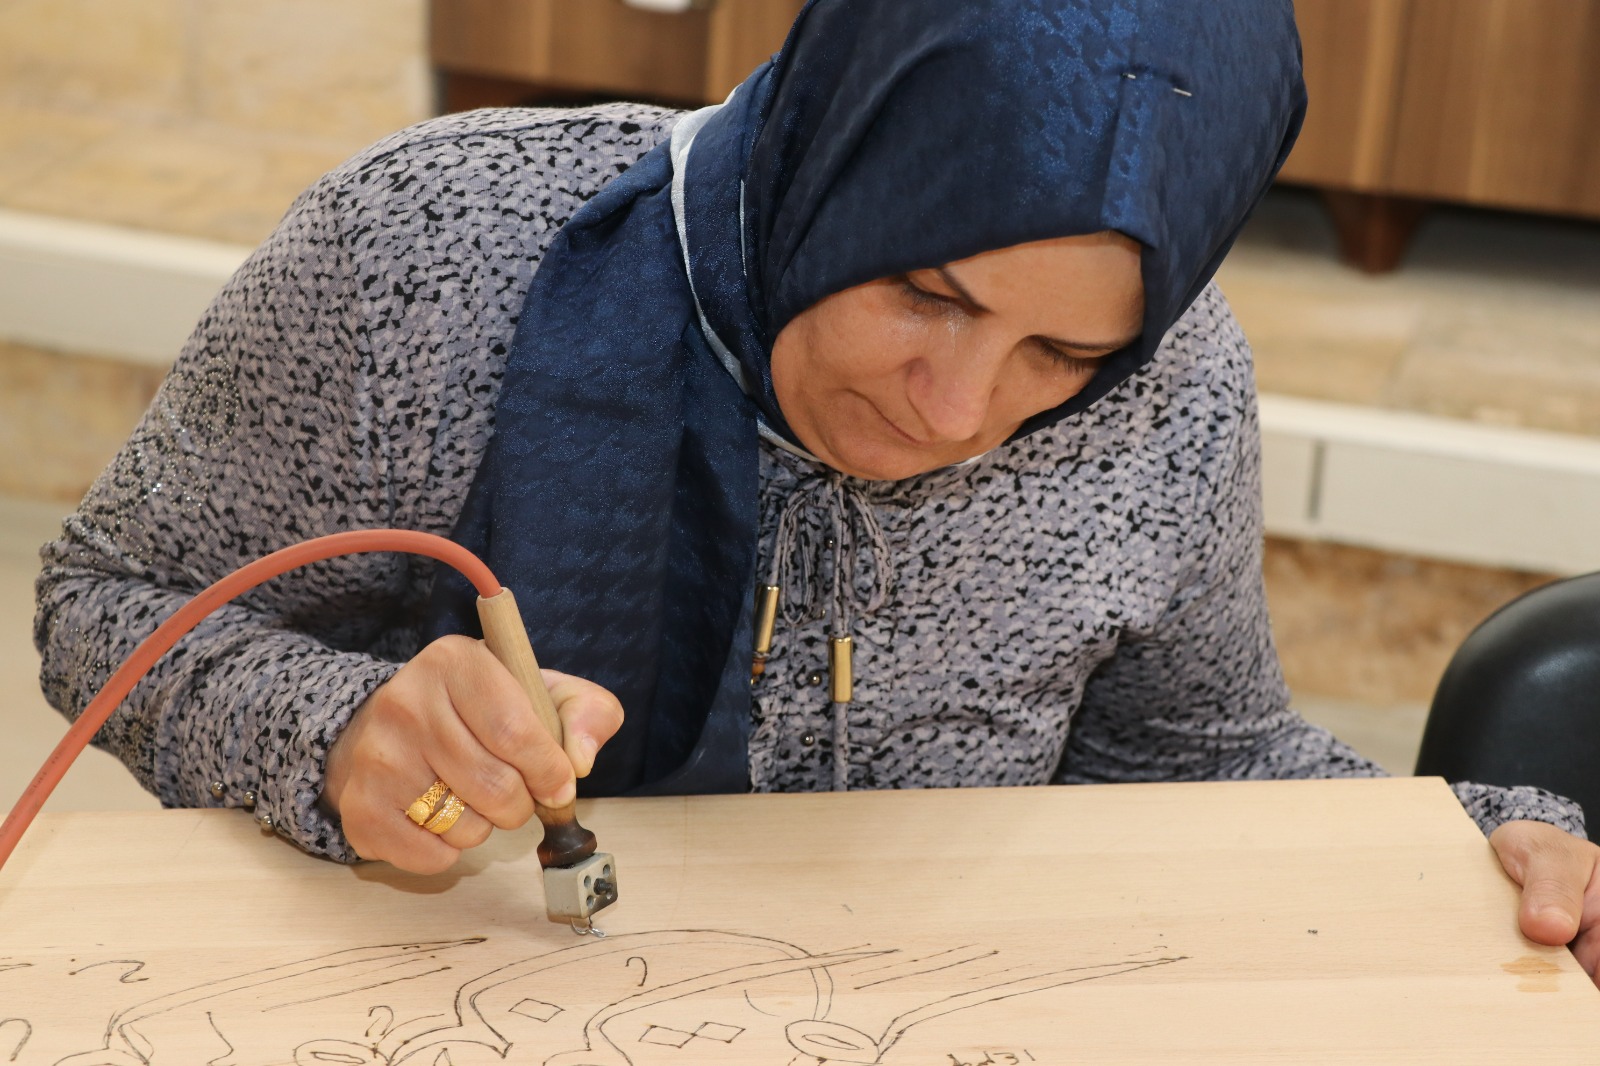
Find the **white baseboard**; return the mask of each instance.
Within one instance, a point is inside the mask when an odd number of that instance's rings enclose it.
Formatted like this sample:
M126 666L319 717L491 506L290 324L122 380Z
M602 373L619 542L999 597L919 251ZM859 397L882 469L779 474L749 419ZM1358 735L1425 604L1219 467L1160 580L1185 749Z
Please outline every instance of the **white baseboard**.
M1492 426L1415 414L1269 395L1261 397L1266 518L1269 532L1476 564L1567 574L1600 570L1600 439ZM216 291L251 251L244 247L0 210L0 338L59 351L81 352L161 366L169 364Z
M1411 413L1269 395L1261 396L1264 495L1268 532L1482 565L1569 575L1600 570L1600 439L1565 434L1492 426Z
M252 250L246 247L37 215L0 210L0 339L60 351L92 354L159 366L169 365L215 294Z

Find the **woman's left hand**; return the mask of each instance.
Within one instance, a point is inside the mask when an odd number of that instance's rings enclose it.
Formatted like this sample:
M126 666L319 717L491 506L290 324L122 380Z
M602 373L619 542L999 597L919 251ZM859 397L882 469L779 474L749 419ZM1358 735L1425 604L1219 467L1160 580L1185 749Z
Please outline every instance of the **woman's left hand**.
M1600 848L1547 823L1524 820L1503 823L1488 838L1506 872L1523 888L1518 915L1521 932L1534 942L1550 945L1568 944L1581 966L1600 986L1600 855Z

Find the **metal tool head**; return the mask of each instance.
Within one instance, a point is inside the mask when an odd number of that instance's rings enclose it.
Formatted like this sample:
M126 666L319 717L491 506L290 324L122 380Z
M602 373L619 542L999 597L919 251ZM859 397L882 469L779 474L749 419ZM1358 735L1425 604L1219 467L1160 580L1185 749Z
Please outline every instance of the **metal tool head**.
M618 897L615 859L610 853L597 852L588 858L567 867L547 867L542 871L548 918L552 921L587 924L595 913L616 902Z

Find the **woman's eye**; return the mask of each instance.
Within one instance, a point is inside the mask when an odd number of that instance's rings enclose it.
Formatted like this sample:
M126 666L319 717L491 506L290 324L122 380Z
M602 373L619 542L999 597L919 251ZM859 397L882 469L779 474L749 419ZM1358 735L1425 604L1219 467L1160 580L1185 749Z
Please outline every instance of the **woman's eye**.
M901 290L908 300L916 307L934 310L944 310L959 309L960 305L957 300L928 290L919 286L908 277L903 276L898 279Z
M1089 375L1097 372L1102 360L1087 358L1070 354L1042 340L1039 345L1050 360L1073 375Z

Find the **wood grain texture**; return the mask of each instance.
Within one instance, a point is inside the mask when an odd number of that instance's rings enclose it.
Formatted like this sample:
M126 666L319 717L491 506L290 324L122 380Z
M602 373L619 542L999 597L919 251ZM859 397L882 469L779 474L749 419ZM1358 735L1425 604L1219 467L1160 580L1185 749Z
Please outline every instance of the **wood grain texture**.
M526 0L510 4L502 0L430 0L430 56L436 66L507 78L532 79L548 76L549 68L551 0Z
M1305 129L1282 174L1285 180L1369 193L1600 218L1600 3L1595 0L1296 0L1310 103Z
M1400 59L1399 103L1388 190L1399 194L1458 200L1485 205L1600 216L1600 4L1591 0L1413 0L1405 48Z
M809 1064L1377 1062L1591 1064L1600 997L1566 951L1530 945L1514 929L1515 890L1441 781L1399 779L592 801L581 812L618 861L624 896L601 923L611 936L591 941L545 921L531 832L502 833L444 877L411 877L379 864L349 868L309 859L232 811L45 816L0 876L0 1020L0 1061L34 1064L134 1062L316 1063Z
M796 16L804 5L804 0L725 0L711 9L705 92L707 102L720 102L757 67L781 47Z
M1398 98L1398 65L1411 0L1295 0L1296 17L1302 38L1305 76L1310 100L1304 129L1281 175L1285 180L1342 188L1380 190L1386 178Z
M568 90L591 91L656 100L699 101L704 90L709 16L705 10L668 14L637 9L614 0L433 0L430 10L430 54L435 65L441 69L520 80Z

